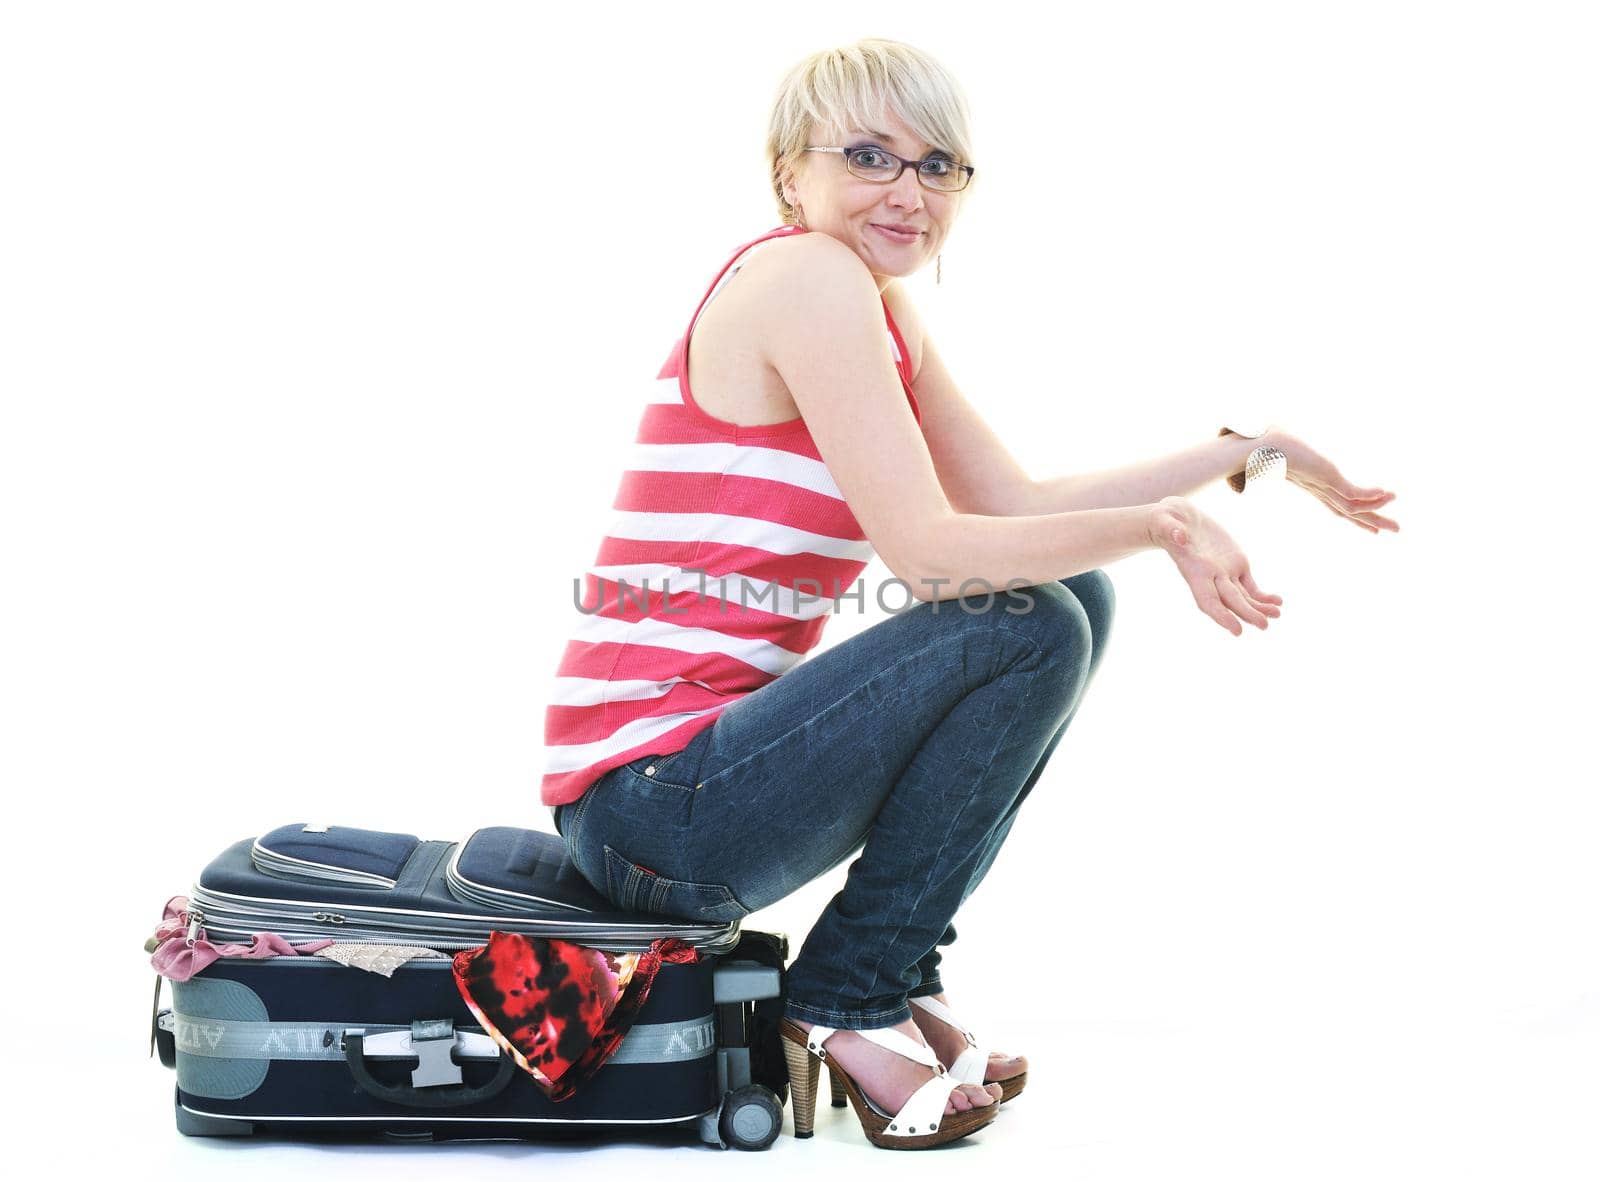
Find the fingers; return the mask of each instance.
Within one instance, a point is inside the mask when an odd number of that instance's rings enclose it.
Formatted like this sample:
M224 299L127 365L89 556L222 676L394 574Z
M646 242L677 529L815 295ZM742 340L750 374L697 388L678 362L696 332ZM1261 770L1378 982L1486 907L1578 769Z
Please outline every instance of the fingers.
M1226 608L1217 592L1217 580L1214 579L1209 587L1209 593L1205 593L1198 589L1192 588L1197 605L1203 612L1232 634L1238 636L1242 634L1242 628L1233 613Z
M1241 587L1241 592L1246 598L1250 605L1266 616L1274 618L1281 616L1281 609L1270 602L1263 602Z
M1203 612L1232 634L1238 636L1243 633L1242 619L1265 631L1270 617L1281 616L1281 610L1272 603L1259 601L1227 575L1218 575L1211 581L1210 594L1192 588L1197 605ZM1261 594L1247 572L1243 577L1257 595ZM1273 596L1269 598L1281 601L1281 597Z
M1387 529L1393 532L1398 532L1398 524L1391 519L1382 516L1368 510L1345 509L1335 505L1336 511L1372 533L1378 533L1383 529Z
M1381 529L1387 529L1393 532L1399 532L1398 524L1391 519L1372 513L1361 513L1361 518L1372 523L1375 527L1372 532L1377 532Z
M1342 490L1336 489L1330 490L1331 494L1339 499L1335 503L1348 517L1375 534L1383 528L1398 533L1398 525L1391 519L1378 515L1374 510L1392 501L1396 493L1376 488L1356 488L1352 486Z
M1223 603L1239 617L1263 630L1267 627L1268 620L1266 615L1251 604L1239 586L1230 577L1220 577L1214 581Z
M1239 576L1239 581L1245 589L1258 604L1265 604L1269 603L1281 605L1283 601L1281 596L1262 592L1255 582L1250 572L1247 570Z
M1331 489L1317 487L1311 489L1322 503L1332 512L1342 519L1349 520L1373 533L1378 532L1378 528L1364 519L1359 513L1340 504L1339 494Z
M1302 476L1296 482L1314 494L1337 515L1349 520L1374 534L1386 529L1398 533L1398 524L1391 519L1377 514L1374 510L1392 501L1396 493L1376 487L1362 488L1346 485L1342 488L1313 481Z
M1380 502L1392 499L1396 494L1391 491L1386 491L1376 487L1366 488L1358 488L1351 486L1343 493L1350 501L1371 502Z

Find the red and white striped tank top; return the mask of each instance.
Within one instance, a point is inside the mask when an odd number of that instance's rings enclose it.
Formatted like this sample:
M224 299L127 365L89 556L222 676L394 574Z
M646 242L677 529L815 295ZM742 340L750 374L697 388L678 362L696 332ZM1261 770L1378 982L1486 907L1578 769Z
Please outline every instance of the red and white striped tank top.
M738 248L715 277L650 390L613 506L618 512L582 582L578 621L560 660L545 719L545 764L540 797L546 807L573 801L609 770L645 755L680 751L729 704L781 676L817 644L837 597L848 592L875 553L834 482L802 418L758 426L741 426L712 417L697 406L688 386L687 346L697 318L748 250L777 238L808 231L786 224ZM885 301L884 310L889 345L913 414L920 421L905 344Z

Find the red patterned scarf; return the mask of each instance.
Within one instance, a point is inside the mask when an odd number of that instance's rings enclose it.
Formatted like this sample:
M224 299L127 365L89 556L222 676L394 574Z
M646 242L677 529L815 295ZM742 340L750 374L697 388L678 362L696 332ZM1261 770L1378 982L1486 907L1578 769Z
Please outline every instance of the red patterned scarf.
M645 953L615 954L556 939L493 931L486 946L459 952L453 958L453 975L462 998L482 1027L530 1075L553 1102L567 1099L602 1067L621 1042L647 997L660 963L691 964L699 959L695 949L680 939L656 939Z

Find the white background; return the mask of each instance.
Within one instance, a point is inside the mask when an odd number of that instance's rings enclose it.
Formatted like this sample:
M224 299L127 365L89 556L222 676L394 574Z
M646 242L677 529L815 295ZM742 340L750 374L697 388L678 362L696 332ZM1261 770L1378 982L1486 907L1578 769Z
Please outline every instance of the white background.
M457 838L484 824L551 827L537 796L546 690L573 619L571 583L593 557L646 389L731 249L778 224L761 155L769 103L782 72L808 52L868 35L907 40L945 61L971 96L983 182L945 250L942 285L919 273L910 288L959 383L1035 477L1109 467L1195 445L1236 414L1283 423L1361 482L1394 489L1399 534L1368 535L1286 483L1238 498L1218 481L1193 497L1239 539L1283 617L1236 639L1200 613L1169 559L1152 551L1114 565L1116 628L1100 675L945 956L950 1000L986 1044L1030 1057L1030 1089L986 1132L914 1168L1002 1176L1043 1158L1072 1178L1596 1177L1600 1000L1592 736L1594 645L1589 460L1597 385L1597 37L1584 5L1539 3L610 5L577 15L530 4L9 5L0 24L4 417L0 424L4 776L20 861L12 897L16 1034L8 1044L14 1147L34 1136L61 1169L101 1156L127 1176L235 1176L333 1165L341 1174L522 1176L574 1151L510 1145L317 1148L184 1139L173 1130L171 1073L144 1057L152 974L141 947L162 909L225 844L298 820ZM692 1172L889 1164L824 1100L815 1141L781 1138L762 1159L620 1140L583 1168ZM844 868L749 921L800 942ZM824 645L882 619L846 609Z

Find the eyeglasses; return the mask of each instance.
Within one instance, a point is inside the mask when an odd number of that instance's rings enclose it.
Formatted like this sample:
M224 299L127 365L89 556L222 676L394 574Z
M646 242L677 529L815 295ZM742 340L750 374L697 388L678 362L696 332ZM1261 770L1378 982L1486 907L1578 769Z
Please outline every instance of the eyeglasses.
M906 167L915 165L917 178L924 188L942 192L958 192L967 186L975 172L975 168L943 157L932 157L921 160L908 160L878 148L853 148L826 146L806 146L805 151L839 152L844 154L847 169L854 176L876 183L890 183L898 180Z

